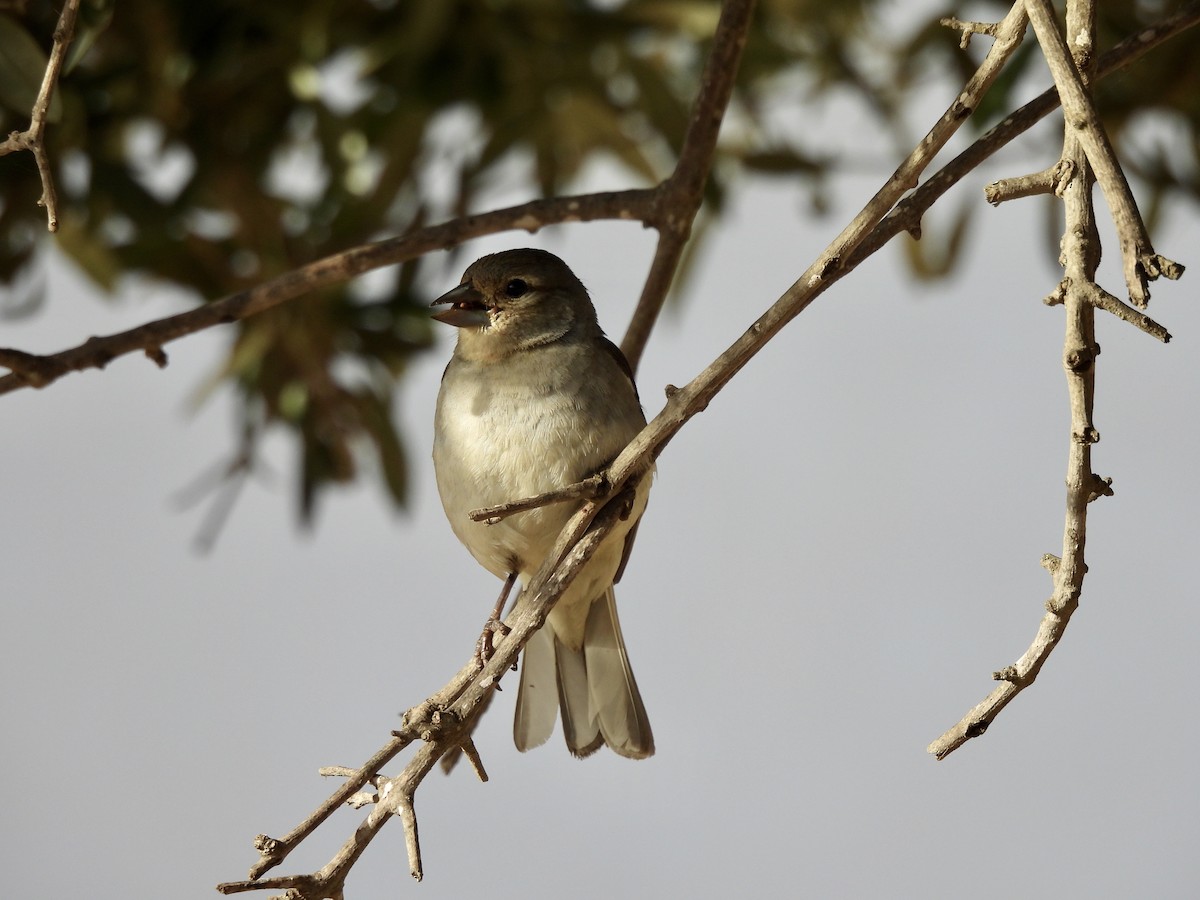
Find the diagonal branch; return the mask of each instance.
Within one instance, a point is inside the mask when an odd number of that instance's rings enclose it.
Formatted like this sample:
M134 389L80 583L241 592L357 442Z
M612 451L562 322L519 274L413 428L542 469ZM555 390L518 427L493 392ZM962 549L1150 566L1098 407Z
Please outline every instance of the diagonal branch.
M748 328L746 332L688 384L672 393L665 407L616 459L608 471L609 482L617 489L658 455L666 444L689 419L702 410L730 379L784 327L857 264L855 252L882 222L905 192L916 186L919 176L977 105L1019 43L1026 23L1022 4L1018 1L998 27L995 41L979 67L944 114L878 192L784 294Z
M734 344L684 387L672 391L664 408L617 458L607 471L608 484L619 490L627 479L657 457L676 432L693 416L704 409L719 390L791 320L869 255L902 230L905 219L888 214L908 189L915 185L922 171L968 117L1020 42L1026 21L1020 0L996 27L996 39L986 58L941 118L873 198L796 281ZM525 498L514 504L522 510L560 500L556 492L537 498ZM940 193L929 195L929 205ZM480 517L492 511L479 510Z
M0 378L0 395L27 387L46 387L71 372L104 367L115 358L140 351L164 365L163 345L214 326L244 319L325 287L341 283L376 268L395 264L478 237L516 228L534 232L550 224L608 219L639 221L652 226L657 222L656 189L609 192L535 200L513 207L465 216L399 236L330 255L254 286L196 308L111 335L94 337L71 349L43 356L0 348L0 363L13 371Z
M415 735L425 742L399 777L380 782L376 806L326 868L311 875L269 880L271 887L289 887L313 898L339 893L351 867L391 814L403 819L411 873L420 880L422 869L413 798L416 788L442 755L461 747L482 774L482 766L470 738L472 727L504 673L514 667L527 638L543 625L550 608L626 509L625 493L633 487L618 486L599 499L586 501L565 527L554 548L522 594L522 601L506 622L509 632L481 671L474 656L446 688L405 715L403 730L316 812L280 842L259 836L260 858L247 881L220 885L223 894L262 888L266 884L255 880L278 863L335 809L378 775L378 770ZM649 332L678 263L679 251L670 256L676 243L681 252L700 204L715 150L720 123L729 102L755 0L726 0L675 174L654 190L540 202L541 208L577 220L604 204L596 199L616 199L617 218L638 218L664 235L633 325ZM505 212L521 226L533 230L545 223L531 218L531 204ZM582 496L569 488L556 494Z

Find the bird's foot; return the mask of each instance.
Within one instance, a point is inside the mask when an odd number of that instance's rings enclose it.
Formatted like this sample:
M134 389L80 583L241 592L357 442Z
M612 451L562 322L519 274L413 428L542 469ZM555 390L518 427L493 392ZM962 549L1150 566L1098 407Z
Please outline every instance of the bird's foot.
M501 640L512 631L498 616L490 616L485 623L479 638L476 643L475 657L479 668L483 668L491 658L495 651L496 638L497 634Z

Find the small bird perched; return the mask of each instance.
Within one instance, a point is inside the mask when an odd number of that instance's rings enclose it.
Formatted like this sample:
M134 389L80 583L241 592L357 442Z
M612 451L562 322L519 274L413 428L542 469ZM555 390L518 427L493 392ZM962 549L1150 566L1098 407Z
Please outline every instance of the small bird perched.
M578 482L607 466L645 425L631 370L621 351L605 337L585 287L561 259L545 251L522 248L482 257L466 269L461 284L431 304L450 306L433 317L458 328L457 344L443 377L437 402L433 456L439 493L453 531L480 564L501 579L529 581L545 559L574 508L563 502L518 513L491 525L470 520L468 511L533 496ZM521 752L547 741L560 708L569 751L581 759L606 744L623 757L646 758L654 753L653 736L627 656L615 605L613 583L620 578L650 488L647 476L636 489L630 515L613 529L524 647L514 725L514 741Z

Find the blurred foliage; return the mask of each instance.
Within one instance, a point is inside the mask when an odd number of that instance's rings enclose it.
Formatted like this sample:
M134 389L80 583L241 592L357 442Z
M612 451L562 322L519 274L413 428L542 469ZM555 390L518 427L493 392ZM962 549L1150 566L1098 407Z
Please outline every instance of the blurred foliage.
M719 6L716 0L295 0L289 4L155 0L84 0L77 40L60 86L57 122L49 131L62 205L58 244L98 285L111 290L133 273L192 290L199 302L236 291L331 252L479 208L496 189L546 195L567 191L586 163L600 156L619 162L633 183L652 183L668 173L679 149ZM231 382L241 395L244 436L281 423L297 435L302 516L310 518L320 487L354 478L365 446L373 448L382 482L398 503L405 494L406 467L392 407L396 379L432 338L416 262L377 278L319 293L242 323L215 384ZM816 198L839 158L818 134L796 128L802 102L857 97L889 128L901 121L905 101L924 78L950 82L972 71L979 47L961 51L957 35L931 21L909 23L903 37L878 24L879 0L761 0L710 195L712 214L741 171L804 180ZM1104 84L1100 96L1121 150L1156 193L1197 195L1196 125L1200 115L1200 71L1191 61L1195 44L1181 39ZM46 239L36 168L26 154L0 159L0 278L9 287L0 314L28 313L37 303L38 246ZM23 128L58 13L57 4L29 0L0 12L0 73L13 68L0 90L0 128ZM1179 4L1128 0L1102 4L1101 47L1106 47ZM1013 86L1040 61L1030 42L991 100L993 118L1014 105ZM1192 153L1135 138L1149 116L1192 145ZM944 271L952 262L913 256L916 269Z

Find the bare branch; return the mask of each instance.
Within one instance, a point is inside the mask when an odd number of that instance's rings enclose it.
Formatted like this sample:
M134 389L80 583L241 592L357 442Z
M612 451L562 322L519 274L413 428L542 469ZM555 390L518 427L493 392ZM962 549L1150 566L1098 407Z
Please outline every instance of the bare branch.
M603 507L607 522L597 517L598 501L587 501L565 526L555 547L505 623L510 630L482 670L449 709L458 726L441 735L432 730L419 735L427 741L400 777L414 787L441 755L460 745L485 698L516 659L525 641L544 621L545 615L582 562L588 558L623 506L622 494L644 476L656 456L688 419L706 407L709 400L785 325L849 269L838 265L884 216L963 121L997 75L1004 60L1015 48L1026 23L1019 3L999 27L1004 40L998 40L976 74L931 132L862 212L805 273L745 334L690 383L672 394L663 410L616 459L606 474L615 496ZM378 815L385 804L381 801L321 875L300 877L286 886L312 885L318 876L321 890L340 889L348 868L378 831ZM406 816L411 868L416 878L422 873L412 805L397 808ZM250 881L219 886L226 893L254 888L253 878L265 871L260 863L252 872ZM432 699L416 709L441 712L445 705ZM411 792L398 795L411 804ZM472 669L473 660L459 676Z
M294 841L284 850L259 847L264 857L252 870L248 881L222 883L216 887L224 895L267 888L292 888L303 898L337 897L352 866L391 815L399 816L404 824L411 874L420 881L423 875L413 798L416 788L444 753L467 742L464 738L483 703L503 675L511 669L528 637L543 625L551 607L614 526L623 512L624 498L617 495L602 508L589 501L569 520L555 547L522 595L522 601L505 622L511 630L481 671L473 656L464 669L475 675L454 702L446 702L447 689L404 714L403 735L392 742L418 739L425 741L399 776L379 782L380 800L331 861L317 873L256 880L267 868L278 863L299 841ZM345 795L334 807L348 798L347 787L356 783L355 791L370 779L362 774L380 759L379 753L336 796ZM269 842L261 836L256 844Z
M73 39L80 0L67 0L55 28L52 47L40 87L32 109L29 129L20 132L14 131L0 146L0 156L26 149L34 154L42 185L42 195L37 203L47 210L47 226L50 233L58 230L58 202L52 171L44 143L45 130L53 93L58 81L67 51Z
M1147 315L1122 301L1093 282L1085 282L1079 286L1082 299L1096 308L1104 310L1164 343L1168 343L1172 336L1166 328Z
M979 158L972 162L971 151L958 157L931 188L928 184L908 198L903 208L875 223L867 238L859 236L862 229L848 228L791 289L728 350L687 386L669 393L667 406L617 459L608 472L610 485L620 487L622 480L642 471L691 415L703 409L724 383L780 328L824 290L902 229L905 216L917 216L966 171L1055 108L1053 92L1048 92L1025 111L1023 123L1010 117L972 152ZM465 705L468 722L516 657L524 641L539 625L555 596L550 586L554 578L562 579L570 558L543 583L542 577L547 566L578 539L596 508L591 500L568 523L546 565L528 589L529 603L522 603L506 623L513 631L500 643L497 653L458 702ZM1131 39L1110 57L1114 69L1177 31L1166 29L1156 34L1157 41ZM902 184L892 185L907 168L903 165L892 181L891 203L904 191ZM589 552L587 544L576 544L570 555L575 559ZM912 178L936 151L929 148L922 163L912 164ZM475 670L475 658L460 673L459 679ZM360 829L353 840L373 836L374 832ZM882 205L890 196L882 192L872 202ZM419 754L438 752L431 743L419 750ZM1020 21L1020 13L1015 7L1007 22ZM1195 23L1178 21L1174 28L1181 30ZM443 701L432 698L423 707L439 706ZM250 882L237 889L250 889L263 884ZM949 116L951 123L962 120L957 116ZM410 765L423 768L418 758ZM532 621L519 619L525 615L533 616ZM419 862L410 861L419 872ZM446 751L454 740L446 740Z
M1025 4L1060 96L1068 125L1073 129L1101 186L1118 232L1127 287L1133 305L1143 309L1149 301L1148 281L1161 276L1176 280L1182 273L1181 266L1155 253L1140 213L1108 137L1100 122L1080 69L1090 70L1095 39L1081 33L1072 38L1072 50L1068 48L1049 0L1026 0Z
M126 331L102 337L93 337L76 347L43 357L0 347L0 363L12 369L11 374L0 377L0 395L27 387L44 387L71 372L104 367L114 359L130 353L157 348L185 336L219 325L235 322L323 288L339 284L373 269L398 263L481 236L515 228L534 232L549 224L617 219L654 224L656 220L655 190L630 190L535 200L509 208L461 217L403 235L330 255L252 287L185 312L150 322Z
M1091 81L1095 32L1095 0L1067 0L1067 43L1063 39L1044 0L1027 0L1031 16L1043 45L1055 43L1066 59L1073 87L1064 90L1060 81L1063 59L1054 65L1065 112L1065 131L1061 163L1054 168L1055 193L1063 198L1066 210L1062 249L1065 277L1045 302L1066 307L1066 327L1063 356L1071 416L1071 437L1068 455L1066 506L1062 557L1046 554L1041 561L1053 578L1053 591L1033 642L1017 662L992 674L1001 684L927 748L940 760L969 740L983 734L1005 706L1036 679L1041 668L1063 636L1079 600L1086 571L1085 550L1088 505L1101 496L1112 496L1112 478L1100 478L1091 468L1091 446L1101 439L1093 419L1096 360L1100 352L1094 334L1094 310L1101 307L1165 342L1171 337L1163 327L1102 290L1094 280L1101 253L1092 197L1093 164L1117 166L1099 124L1085 112L1092 106L1084 84ZM1109 204L1124 242L1129 232L1119 220L1142 222L1135 206L1122 214L1110 197ZM1101 158L1092 156L1101 144L1108 150ZM1043 37L1048 27L1055 39Z
M332 814L378 775L379 771L409 744L413 738L405 736L395 736L378 751L329 798L284 838L276 839L263 835L256 836L255 843L261 858L251 867L249 878L252 882L267 871L282 862L290 852Z

